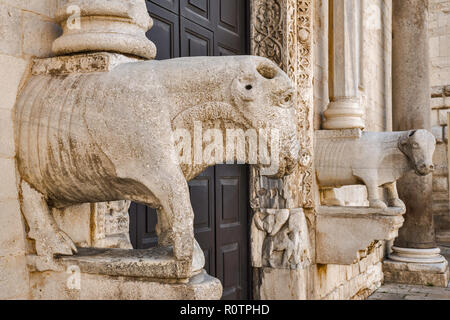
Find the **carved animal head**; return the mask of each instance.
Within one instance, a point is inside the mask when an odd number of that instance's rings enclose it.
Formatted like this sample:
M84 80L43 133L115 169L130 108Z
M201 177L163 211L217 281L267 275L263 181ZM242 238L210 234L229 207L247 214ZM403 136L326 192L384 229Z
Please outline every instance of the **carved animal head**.
M279 130L280 138L280 160L278 173L274 176L280 177L291 173L299 159L299 145L297 129L297 116L294 104L294 95L295 91L292 83L287 74L280 69L276 64L266 58L258 57L249 57L241 62L241 70L237 77L233 80L231 92L233 101L235 106L239 106L239 111L244 118L256 129L275 129Z
M411 130L400 140L399 145L400 150L408 157L412 166L417 174L424 176L434 171L434 167L432 158L435 148L436 142L435 138L431 133L426 130Z

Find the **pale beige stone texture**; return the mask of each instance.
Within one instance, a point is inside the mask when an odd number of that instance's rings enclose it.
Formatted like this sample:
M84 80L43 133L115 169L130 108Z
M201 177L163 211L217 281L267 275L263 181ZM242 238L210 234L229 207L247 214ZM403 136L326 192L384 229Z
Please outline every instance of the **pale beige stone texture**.
M25 232L22 220L19 203L17 200L1 200L0 205L0 257L12 256L16 255L18 256L25 255Z
M61 28L54 22L34 13L26 12L23 13L24 21L23 54L44 58L52 56L52 44L56 38L58 38L61 34Z
M3 0L1 1L13 7L19 8L25 11L32 12L39 14L46 17L52 17L57 9L58 3L66 0Z
M9 299L19 299L27 298L29 293L29 276L28 271L26 267L26 259L24 255L18 255L16 256L11 255L0 257L0 300Z
M0 3L0 53L2 53L14 56L20 56L22 53L22 14L21 10L13 7L2 5Z
M7 76L0 77L0 90L2 98L0 101L0 108L8 111L12 111L14 107L20 83L27 69L28 61L23 59L9 56L8 55L0 54L0 73ZM4 114L1 118L7 119L8 115ZM11 114L11 122L12 120L12 112Z

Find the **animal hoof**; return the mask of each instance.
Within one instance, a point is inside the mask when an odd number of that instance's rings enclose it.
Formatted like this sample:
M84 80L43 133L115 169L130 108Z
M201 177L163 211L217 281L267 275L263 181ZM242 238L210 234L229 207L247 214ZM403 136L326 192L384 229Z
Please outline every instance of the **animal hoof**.
M403 201L399 199L392 199L390 200L389 201L389 205L390 207L394 207L405 208L405 205Z
M386 203L381 200L371 200L370 203L370 207L375 208L386 209L387 207Z

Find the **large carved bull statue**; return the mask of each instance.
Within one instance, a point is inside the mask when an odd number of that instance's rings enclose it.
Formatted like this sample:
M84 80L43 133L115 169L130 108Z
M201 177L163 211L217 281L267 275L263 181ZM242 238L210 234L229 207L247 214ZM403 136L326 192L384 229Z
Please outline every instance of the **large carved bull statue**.
M350 185L364 184L367 188L370 207L383 209L387 207L386 203L379 198L378 187L386 187L388 194L388 205L392 207L404 207L404 203L399 199L396 187L396 181L409 171L414 171L419 175L425 176L434 170L432 159L436 143L434 136L426 130L416 130L401 132L363 132L359 139L317 139L315 164L317 177L320 188L335 188Z
M213 163L205 163L180 166L173 131L174 127L185 128L194 136L193 121L210 123L227 122L244 129L277 128L281 133L280 163L277 175L289 174L295 164L299 155L295 111L292 99L293 87L287 75L272 62L261 57L238 56L233 57L183 58L170 60L123 63L108 72L96 72L87 74L75 73L64 75L37 75L32 77L21 92L15 111L16 139L18 167L23 180L22 187L38 192L39 196L24 199L24 214L30 228L29 236L36 239L36 246L53 254L71 254L75 247L67 235L58 229L50 213L52 207L61 208L75 204L122 200L132 200L156 208L158 212L158 237L160 246L173 246L174 255L179 261L192 259L194 243L193 230L193 215L187 182ZM36 208L43 205L49 205L45 214L39 214Z

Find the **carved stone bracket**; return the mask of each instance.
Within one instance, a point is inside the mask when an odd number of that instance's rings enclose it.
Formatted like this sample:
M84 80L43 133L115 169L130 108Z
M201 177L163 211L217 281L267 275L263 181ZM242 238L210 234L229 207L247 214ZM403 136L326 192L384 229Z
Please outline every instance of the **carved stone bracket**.
M391 240L398 236L398 231L404 221L403 215L405 212L405 208L398 208L378 209L359 207L326 207L324 206L317 209L316 224L316 262L320 264L328 264L351 265L358 257L358 252L365 249L376 240Z
M291 0L252 0L251 5L251 54L269 58L280 66L289 76L295 84L296 90L295 95L297 107L297 112L301 153L301 161L293 174L281 180L271 179L261 176L255 167L251 172L251 205L254 210L261 208L294 208L298 207L309 208L314 208L313 191L313 134L312 127L313 105L312 100L313 96L312 85L312 35L313 7L312 0L299 1Z

